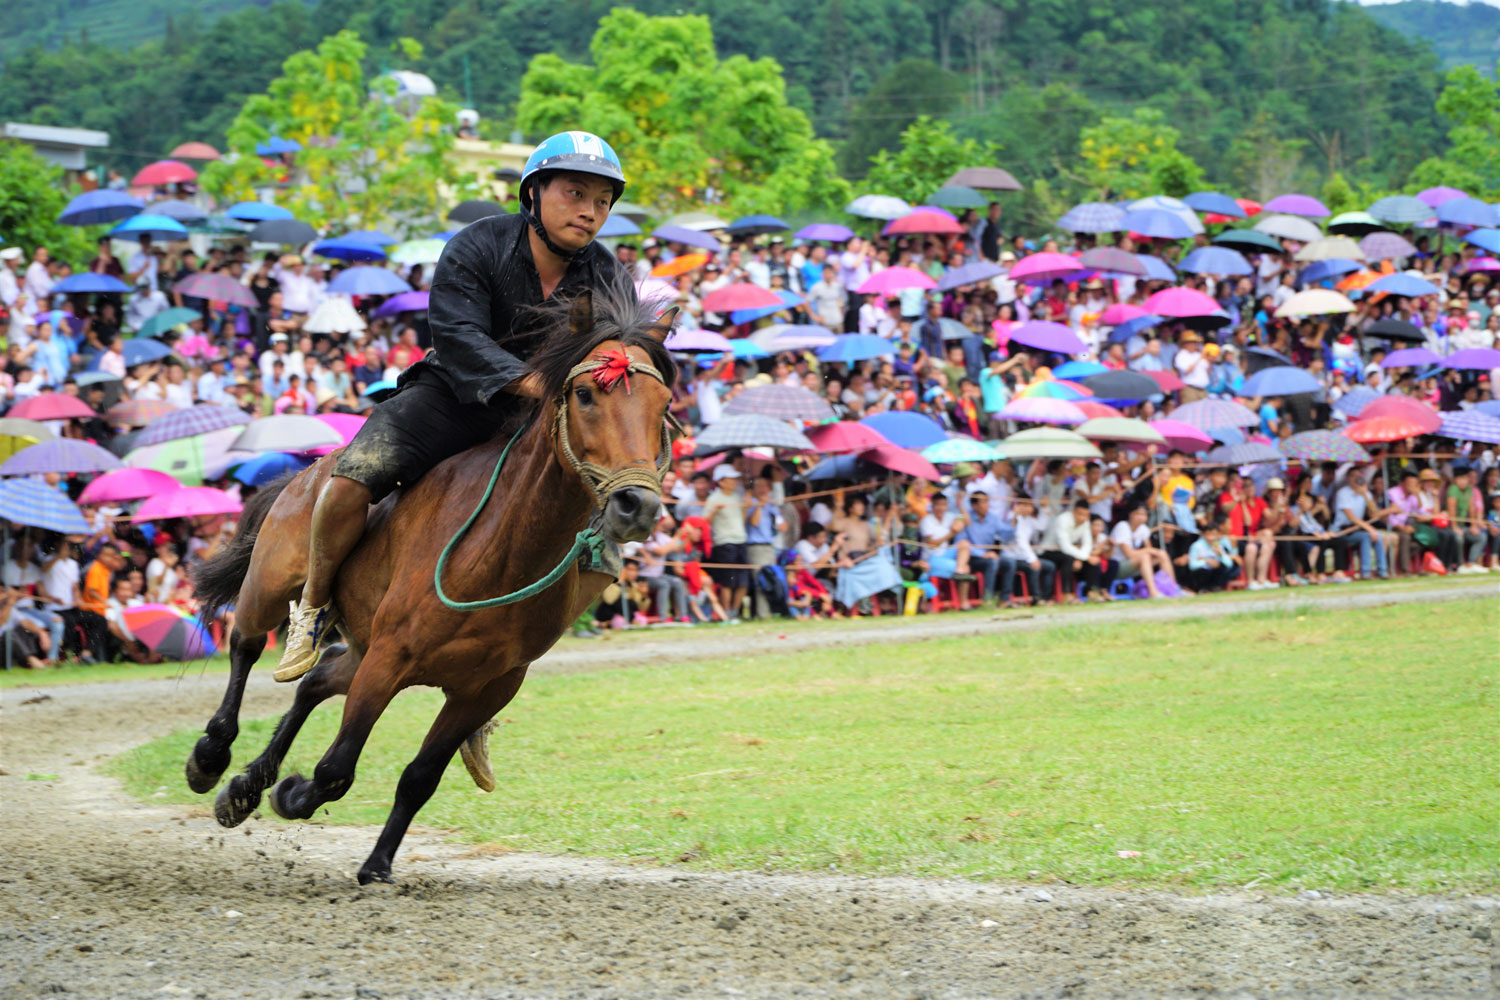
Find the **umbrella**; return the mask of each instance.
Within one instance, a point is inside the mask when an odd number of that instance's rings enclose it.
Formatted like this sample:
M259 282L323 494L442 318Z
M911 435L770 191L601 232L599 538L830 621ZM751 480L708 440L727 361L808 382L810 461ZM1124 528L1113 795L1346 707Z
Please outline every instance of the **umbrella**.
M1201 225L1196 229L1180 215L1164 209L1148 208L1126 212L1120 223L1124 230L1147 237L1170 240L1188 239L1202 231Z
M1355 386L1332 404L1332 409L1350 417L1358 416L1362 409L1380 397L1379 393L1366 386Z
M648 210L640 206L624 201L618 201L611 208L611 215L625 217L637 223L643 223L651 214Z
M1419 343L1425 342L1425 336L1421 329L1410 323L1392 318L1379 320L1367 327L1365 331L1366 335L1396 341Z
M1362 265L1355 260L1332 258L1313 262L1303 269L1300 275L1300 281L1304 284L1314 284L1321 281L1360 270Z
M1092 391L1078 383L1059 378L1038 378L1016 394L1017 398L1047 398L1058 399L1074 402L1094 396Z
M1109 338L1110 343L1125 342L1141 330L1146 329L1164 322L1166 317L1153 314L1146 314L1121 322L1111 332Z
M149 423L135 443L138 448L196 436L227 428L245 425L251 421L250 415L235 407L218 404L199 404L194 406L177 409Z
M769 352L750 339L737 339L729 342L731 355L737 360L755 360L771 356Z
M1123 231L1121 223L1127 213L1116 205L1100 202L1086 202L1074 206L1056 222L1057 228L1074 233L1104 233Z
M52 473L67 475L107 471L120 468L122 464L118 458L103 448L86 441L64 438L34 444L17 452L0 466L0 476L33 475Z
M1390 416L1399 416L1421 426L1424 433L1436 432L1441 426L1441 418L1437 411L1428 405L1410 397L1391 395L1386 395L1373 400L1363 407L1359 414L1360 419L1367 419Z
M989 280L1005 273L999 265L983 261L948 269L936 283L936 290L945 291Z
M703 455L737 448L760 447L783 448L801 451L813 450L812 441L785 421L755 413L730 414L724 415L696 437L696 454Z
M1472 230L1463 236L1464 240L1492 253L1500 253L1500 229L1490 228Z
M664 346L670 351L680 353L720 353L734 350L731 342L722 335L709 330L684 328L673 331L666 339Z
M405 312L421 312L429 310L430 292L423 290L403 292L395 295L379 306L372 315L376 317L390 316Z
M366 330L367 324L363 317L357 312L348 296L340 294L333 294L324 299L307 318L302 329L310 333L335 333L342 334ZM402 293L426 295L428 293ZM382 315L377 311L376 315Z
M1219 304L1205 293L1194 289L1178 287L1163 289L1153 294L1142 304L1147 313L1168 317L1176 318L1211 315L1219 311Z
M909 411L884 411L861 419L859 423L881 435L894 445L901 448L920 449L939 443L947 439L947 435L941 425L926 415Z
M1025 279L1035 283L1044 283L1059 278L1069 280L1088 269L1076 258L1055 252L1042 252L1029 255L1012 266L1010 270L1010 277L1015 280Z
M1079 379L1094 375L1102 374L1110 370L1105 366L1096 362L1086 361L1070 360L1052 369L1051 373L1054 379L1066 380L1071 379Z
M1451 369L1486 370L1500 368L1500 349L1488 348L1468 348L1453 353L1444 360L1443 367Z
M1163 393L1173 392L1185 388L1185 383L1174 372L1164 371L1146 371L1141 373L1152 379Z
M1450 200L1468 197L1467 193L1451 186L1440 185L1421 190L1415 197L1428 206L1434 208Z
M195 181L198 176L197 171L186 164L176 160L167 159L150 164L135 174L130 183L132 187L155 187L169 184Z
M838 421L809 428L804 432L818 453L850 453L888 445L892 443L881 434L862 423L851 421Z
M126 341L123 350L123 362L127 368L143 364L161 360L172 354L172 348L159 341L147 338L143 339L138 338Z
M934 464L952 464L960 462L989 462L997 460L1000 456L992 446L964 437L953 437L920 450L921 457Z
M1500 261L1492 257L1480 257L1468 261L1463 265L1464 273L1500 272Z
M874 335L856 334L841 335L834 344L818 349L815 354L821 361L850 363L895 355L896 345L886 338Z
M176 410L175 404L160 400L138 399L126 399L112 406L104 415L112 423L141 427Z
M934 289L936 282L926 274L913 268L901 266L892 266L884 269L872 275L855 290L858 294L873 294L890 295L902 290L914 288L925 290Z
M57 218L57 222L68 225L85 226L107 224L131 217L142 212L145 206L144 202L121 191L104 189L86 193L72 199Z
M1214 446L1212 437L1195 426L1179 420L1167 418L1153 421L1148 425L1162 436L1168 448L1185 452L1198 452L1207 450Z
M794 234L794 238L807 241L844 242L854 237L853 231L844 226L834 223L815 223L805 227Z
M102 293L127 294L132 291L131 287L119 279L109 275L90 272L79 272L68 276L55 283L51 290L53 294Z
M412 291L411 285L399 276L386 268L365 265L347 268L334 277L328 284L328 291L352 295L386 295Z
M300 152L303 147L299 142L273 135L266 142L258 144L255 148L256 154L260 156L279 156L284 154Z
M382 248L395 245L401 241L395 237L378 229L353 231L342 235L337 238L344 241L353 241L377 246Z
M17 402L7 413L7 417L38 421L71 419L75 418L88 419L98 415L77 397L51 392L46 392Z
M709 254L687 254L677 256L673 260L656 265L649 273L649 277L664 278L676 277L702 266L712 260Z
M446 218L451 221L467 224L475 222L483 218L504 215L508 213L502 204L489 200L476 199L461 202L448 213Z
M290 414L257 418L250 422L232 444L232 450L301 452L328 445L338 446L344 443L342 437L325 423L311 416Z
M1145 268L1147 280L1157 280L1171 282L1175 281L1177 277L1175 272L1169 264L1160 257L1150 254L1135 254L1137 261Z
M1215 399L1203 399L1177 407L1170 414L1172 418L1209 432L1219 429L1228 429L1257 426L1260 422L1259 417L1245 406L1232 401Z
M727 228L728 223L716 216L706 212L692 211L676 214L664 220L663 226L677 227L699 231L709 231Z
M1346 236L1330 236L1320 238L1300 248L1294 256L1294 260L1301 262L1311 262L1328 259L1362 260L1365 256L1358 243Z
M1091 399L1079 399L1071 401L1090 419L1123 417L1123 413L1114 407Z
M143 499L179 488L183 485L170 475L152 469L121 467L98 476L85 487L79 497L79 503L90 504L117 503Z
M951 185L940 188L927 199L933 205L955 208L986 208L989 200L975 188L963 185Z
M858 459L901 474L910 475L936 482L941 478L941 474L932 463L917 453L894 445L885 445L859 453Z
M202 482L205 470L221 462L230 445L240 432L239 427L228 427L202 434L170 440L162 443L130 448L123 458L128 467L153 469L166 473L185 484L196 485ZM143 432L133 432L126 437L138 438Z
M1356 420L1345 427L1342 432L1347 437L1354 441L1362 443L1383 443L1409 439L1429 432L1421 424L1405 416L1378 416Z
M1440 364L1443 359L1430 349L1420 347L1396 350L1387 355L1380 363L1380 367L1386 368L1426 366Z
M177 220L164 215L141 213L122 221L108 232L109 237L139 241L143 235L156 239L171 240L186 237L188 232L185 226Z
M1160 431L1144 421L1134 418L1119 417L1091 419L1076 428L1077 433L1088 439L1127 442L1139 444L1155 444L1166 446L1167 440Z
M1191 207L1181 200L1173 197L1162 195L1156 195L1137 199L1124 204L1126 212L1148 210L1165 211L1175 215L1190 227L1196 236L1205 232L1201 221Z
M10 447L10 453L39 442L54 440L57 436L44 424L33 420L5 417L0 419L0 439L4 439L7 446L17 445L19 442L19 447Z
M1369 460L1369 454L1359 444L1336 432L1327 430L1312 430L1295 434L1279 442L1278 447L1284 455L1307 462L1364 462Z
M1380 199L1368 207L1368 214L1387 223L1406 224L1422 222L1432 217L1432 206L1415 196L1403 195L1392 195Z
M1456 440L1489 443L1500 443L1500 418L1473 410L1441 412L1442 425L1439 434Z
M311 225L294 219L272 219L258 224L250 233L250 238L257 242L285 245L301 245L317 239L317 232Z
M1139 372L1120 370L1087 377L1081 383L1101 399L1126 400L1144 399L1158 394L1162 391L1155 381L1144 374Z
M939 317L937 321L940 332L940 338L945 341L960 340L976 335L974 331L965 326L962 322L948 317Z
M1086 415L1069 401L1039 396L1024 396L1011 399L997 414L1001 419L1063 425L1078 425L1087 421Z
M1284 461L1285 456L1275 447L1258 441L1247 441L1239 443L1222 445L1209 451L1205 457L1208 462L1235 466L1273 462L1279 463Z
M1061 428L1045 427L1020 431L999 442L994 443L1002 458L1011 460L1064 458L1101 459L1102 454L1097 446L1076 432Z
M1354 311L1354 304L1345 296L1331 289L1313 288L1296 293L1274 311L1277 317L1291 317L1349 312Z
M845 211L849 214L865 218L884 220L892 220L910 213L912 209L908 203L898 197L871 194L859 197L845 207Z
M672 242L707 250L713 253L717 253L721 246L720 241L713 235L694 229L675 226L663 226L653 230L651 235L666 242Z
M205 272L197 272L171 286L172 290L186 296L246 306L250 308L258 308L259 302L248 289L226 274Z
M1253 229L1265 234L1304 243L1312 243L1322 238L1322 232L1315 224L1299 216L1283 214L1267 215L1255 223Z
M1002 168L994 167L970 167L959 170L946 182L945 186L965 186L980 190L1021 191L1022 187L1012 174Z
M749 339L768 352L775 353L780 351L810 349L827 346L835 342L838 335L821 326L806 324L776 324L753 332Z
M823 398L803 387L780 384L769 384L744 390L725 404L724 415L757 415L785 421L803 420L816 421L831 419L835 416L830 406Z
M190 141L179 144L167 154L170 158L178 159L218 160L222 158L222 154L212 146L200 141Z
M224 491L209 487L195 486L186 486L147 498L132 517L133 523L144 523L148 521L172 518L237 514L243 509L241 503Z
M0 520L66 534L89 534L92 529L73 502L60 491L37 480L23 479L0 480Z
M1500 226L1500 214L1493 205L1475 198L1464 197L1445 200L1436 206L1436 218L1440 223L1477 227L1493 227Z
M600 227L596 234L600 238L617 238L640 235L642 231L640 226L624 215L610 215Z
M312 464L312 459L287 454L282 452L264 452L240 464L234 472L234 478L245 485L256 487L262 487L290 473L300 472Z
M1221 193L1209 191L1191 193L1182 199L1183 203L1197 212L1210 213L1234 219L1242 219L1246 217L1246 210L1234 199Z
M1311 196L1299 194L1285 194L1273 198L1262 206L1264 211L1282 213L1313 218L1326 218L1331 214L1328 208L1319 200Z
M1284 251L1279 241L1271 236L1253 229L1231 229L1221 233L1213 239L1213 245L1226 246L1252 253L1267 251L1278 254Z
M730 313L731 322L737 325L756 321L802 304L807 300L785 288L773 290L775 295L779 298L779 304L751 309L736 309Z
M313 244L310 250L312 254L328 258L349 261L381 261L387 259L387 254L383 247L377 244L349 239L345 237L335 237L321 240Z
M702 300L702 309L707 312L723 313L741 309L751 309L772 306L778 309L783 308L783 303L773 291L748 282L737 282L717 289L704 296Z
M218 651L210 635L200 622L167 605L157 604L146 604L123 608L121 614L130 633L150 650L166 660L181 662L206 658Z
M939 234L948 235L964 233L964 229L956 220L935 211L919 209L889 222L882 230L882 235L925 234Z
M223 214L231 218L243 221L283 221L293 219L292 211L272 203L257 201L238 202L225 210Z
M441 257L446 241L434 238L405 241L388 249L388 261L404 265L427 264L435 264ZM600 235L611 235L603 233L601 228Z
M1115 326L1132 319L1147 315L1146 309L1127 303L1114 303L1107 307L1099 316L1098 322L1107 326Z
M1221 246L1208 246L1197 248L1187 255L1178 265L1179 269L1193 273L1205 273L1219 275L1243 275L1252 273L1251 265L1238 251Z
M1384 223L1365 212L1357 211L1343 212L1330 220L1327 224L1327 229L1331 232L1358 235L1384 229Z
M740 217L727 224L726 231L733 235L738 236L768 235L787 231L791 227L788 223L774 216L766 214L759 214Z
M1074 354L1086 351L1087 347L1067 325L1048 321L1033 320L1018 325L1010 330L1009 337L1011 342L1041 350L1064 354Z
M172 307L156 314L144 322L136 332L137 337L148 338L157 336L175 327L202 317L202 313L198 310L181 307Z
M1261 370L1246 378L1239 394L1246 397L1259 397L1282 396L1314 392L1322 387L1315 377L1303 369L1287 366L1272 366Z
M1097 247L1084 251L1078 258L1080 263L1091 269L1141 277L1146 276L1148 272L1145 264L1135 255L1114 247Z

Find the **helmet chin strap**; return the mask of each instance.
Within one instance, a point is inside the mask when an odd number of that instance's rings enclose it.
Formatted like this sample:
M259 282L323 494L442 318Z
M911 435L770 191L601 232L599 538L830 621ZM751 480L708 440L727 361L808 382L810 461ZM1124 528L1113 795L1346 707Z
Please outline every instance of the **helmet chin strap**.
M527 222L542 241L549 251L566 261L570 261L582 251L582 247L578 250L569 250L560 246L552 240L540 218L539 213L533 212L531 208L524 205L521 208L521 213ZM540 185L532 180L532 204L535 205L540 193L538 189Z

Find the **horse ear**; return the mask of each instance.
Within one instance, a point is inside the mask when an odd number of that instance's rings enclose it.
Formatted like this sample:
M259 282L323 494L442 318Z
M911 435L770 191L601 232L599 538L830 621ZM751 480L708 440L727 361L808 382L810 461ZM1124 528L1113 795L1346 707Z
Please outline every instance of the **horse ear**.
M672 330L680 312L680 307L673 306L661 314L657 321L647 328L651 336L660 342L664 342Z
M569 324L572 333L578 337L593 331L594 325L592 291L588 290L583 290L572 299L569 312Z

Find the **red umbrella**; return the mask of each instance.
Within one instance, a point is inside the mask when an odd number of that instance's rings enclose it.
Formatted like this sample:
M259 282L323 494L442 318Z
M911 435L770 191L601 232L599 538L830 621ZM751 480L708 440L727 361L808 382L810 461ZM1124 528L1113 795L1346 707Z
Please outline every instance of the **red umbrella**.
M840 453L861 451L893 445L887 438L864 424L852 421L840 421L808 428L804 433L814 444L818 453Z
M1166 371L1145 371L1144 374L1156 381L1164 393L1178 390L1185 387L1185 383L1174 373Z
M1373 418L1357 420L1343 429L1342 433L1352 440L1363 444L1370 443L1392 442L1416 437L1428 432L1422 424L1405 416L1381 416Z
M729 285L711 292L702 299L702 307L705 312L726 313L742 309L755 309L773 306L779 307L785 304L774 292L751 283L742 282Z
M1421 427L1421 433L1435 433L1442 428L1442 420L1439 414L1425 403L1410 397L1387 395L1372 401L1359 411L1360 421L1382 417L1400 417Z
M153 187L197 180L197 172L191 167L179 161L169 159L153 163L144 168L135 175L131 182L132 186Z
M963 227L955 220L937 212L918 210L892 221L881 231L885 235L910 234L959 234L964 232Z
M76 418L87 419L97 415L93 410L76 397L49 392L20 401L6 414L9 417L39 421Z
M1125 415L1120 410L1107 404L1085 399L1071 401L1073 405L1083 411L1089 419L1122 417Z
M191 141L180 144L168 154L172 159L217 160L222 158L220 153L212 146L203 142Z
M1262 205L1250 199L1242 198L1234 199L1247 217L1253 217L1262 211ZM1203 223L1208 224L1227 224L1240 221L1236 218L1216 213L1208 213L1203 216Z
M933 464L915 452L889 443L860 453L859 458L896 472L915 476L937 482L942 476Z

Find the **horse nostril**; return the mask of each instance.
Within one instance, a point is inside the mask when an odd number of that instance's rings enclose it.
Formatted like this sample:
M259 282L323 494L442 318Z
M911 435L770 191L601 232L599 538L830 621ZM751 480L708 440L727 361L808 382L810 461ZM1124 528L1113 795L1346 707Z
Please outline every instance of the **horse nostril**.
M634 490L627 489L615 492L611 498L618 514L624 517L632 517L641 506Z

